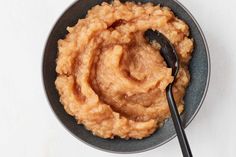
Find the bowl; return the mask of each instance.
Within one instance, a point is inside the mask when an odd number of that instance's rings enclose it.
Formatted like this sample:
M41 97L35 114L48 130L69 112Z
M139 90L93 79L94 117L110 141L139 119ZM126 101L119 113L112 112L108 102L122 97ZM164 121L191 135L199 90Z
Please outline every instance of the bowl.
M45 90L51 107L56 116L69 132L71 132L75 137L91 146L105 151L119 153L136 153L152 149L162 145L174 138L176 135L174 127L171 119L167 120L164 125L149 137L139 140L132 139L126 140L118 138L112 139L103 139L95 136L82 125L78 125L73 117L67 114L59 100L59 96L55 86L54 81L56 80L57 74L55 70L56 66L57 50L57 41L62 38L67 34L66 27L75 25L79 19L84 18L88 10L97 4L101 4L104 0L94 0L90 1L86 0L79 0L66 10L58 20L52 30L47 41L43 58L43 78ZM186 22L189 26L191 36L194 40L194 46L195 44L193 55L189 67L191 77L191 81L186 91L186 94L184 98L185 104L185 109L181 117L184 127L187 127L199 110L203 102L206 95L210 76L210 58L207 43L201 29L192 15L184 6L177 1L173 0L132 0L132 1L141 3L150 2L171 8L175 15Z

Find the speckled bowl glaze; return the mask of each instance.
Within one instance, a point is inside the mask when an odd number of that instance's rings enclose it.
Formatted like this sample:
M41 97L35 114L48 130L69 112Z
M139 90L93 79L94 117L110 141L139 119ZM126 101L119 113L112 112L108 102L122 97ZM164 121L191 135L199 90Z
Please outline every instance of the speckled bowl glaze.
M56 23L51 32L46 44L43 59L43 78L45 90L51 107L56 116L65 127L69 131L77 138L91 146L105 151L119 153L135 153L150 150L162 145L174 138L176 135L174 127L171 119L167 120L162 128L158 129L154 134L147 138L140 140L126 140L118 138L112 139L104 139L94 136L91 132L86 130L83 125L78 125L73 117L69 116L65 111L59 100L59 96L54 84L57 75L55 70L56 66L57 50L57 43L58 39L64 38L67 33L66 27L75 25L80 18L84 18L88 10L92 7L103 2L103 0L79 0L66 10ZM167 6L172 9L176 16L185 21L190 27L191 36L194 40L195 47L189 69L191 74L191 81L186 93L184 100L185 102L185 110L181 116L184 127L187 127L199 110L206 95L210 76L210 58L206 41L200 28L196 21L189 11L181 4L177 1L173 0L133 0L133 1L142 3L149 2L163 6Z

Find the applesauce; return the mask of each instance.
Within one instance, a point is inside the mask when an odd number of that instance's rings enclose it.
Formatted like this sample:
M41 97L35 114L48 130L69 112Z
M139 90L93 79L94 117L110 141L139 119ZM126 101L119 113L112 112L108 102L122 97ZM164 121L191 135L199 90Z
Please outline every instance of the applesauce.
M122 3L116 0L110 4L104 2L100 5L95 6L90 10L84 19L79 19L75 26L67 28L68 33L65 38L58 41L58 54L56 70L58 74L55 84L60 96L60 100L64 107L66 112L75 118L78 124L82 124L95 135L104 138L111 138L118 137L127 139L131 138L140 139L151 135L156 129L162 125L164 120L170 116L168 104L165 91L167 85L173 81L172 73L171 69L167 67L165 62L160 53L160 48L147 42L144 37L144 32L149 29L157 30L166 36L174 46L178 54L180 63L180 69L173 88L173 93L179 112L183 112L184 106L183 98L190 79L188 65L193 48L193 41L189 36L189 27L185 22L175 16L171 10L166 7L156 6L150 3L142 4L138 4L131 2Z

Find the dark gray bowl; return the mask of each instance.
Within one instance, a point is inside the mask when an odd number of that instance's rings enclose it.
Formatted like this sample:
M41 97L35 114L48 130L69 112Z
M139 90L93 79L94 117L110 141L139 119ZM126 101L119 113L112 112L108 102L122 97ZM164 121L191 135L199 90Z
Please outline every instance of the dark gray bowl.
M68 26L72 26L76 24L78 19L84 18L88 10L92 7L104 1L102 0L79 0L63 13L53 28L47 42L45 49L43 61L43 77L46 94L53 110L58 118L67 129L76 137L80 140L92 146L101 150L118 153L134 153L149 150L157 147L171 140L176 136L174 126L173 128L172 120L167 120L163 127L161 128L149 137L142 140L125 140L117 138L112 140L99 138L95 136L90 132L85 129L83 125L77 125L75 120L64 111L63 107L59 101L59 96L54 84L57 75L55 71L56 66L55 61L57 54L57 43L58 39L64 38L67 33L66 28ZM191 82L187 90L185 98L185 110L182 115L183 125L186 127L196 115L202 104L206 94L208 86L210 74L210 59L207 44L203 34L199 26L196 21L187 9L180 3L174 0L132 0L136 2L152 2L152 3L170 7L175 14L177 16L185 21L190 26L191 36L194 38L195 46L192 59L190 64Z

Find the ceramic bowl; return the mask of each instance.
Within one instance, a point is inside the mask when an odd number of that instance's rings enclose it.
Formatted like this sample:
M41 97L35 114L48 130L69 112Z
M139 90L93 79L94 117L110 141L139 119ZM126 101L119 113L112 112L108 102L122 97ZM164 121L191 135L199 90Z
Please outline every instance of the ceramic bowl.
M75 137L93 147L106 151L118 153L133 153L140 152L152 149L164 144L174 138L176 135L174 127L171 118L165 122L164 126L159 129L149 137L139 140L132 139L130 140L126 140L118 138L112 139L103 139L95 136L89 131L85 129L83 125L78 125L73 117L67 114L59 100L59 96L54 83L57 75L55 70L56 66L57 50L57 43L58 39L64 38L67 33L66 27L75 25L79 19L84 18L88 10L92 7L103 2L103 0L79 0L66 10L58 20L52 30L47 41L44 53L43 62L43 78L45 90L51 107L53 111L59 120L65 127L68 131L72 133ZM191 36L194 40L194 51L189 68L191 76L191 81L189 86L186 91L186 94L184 98L185 104L185 110L181 116L184 127L187 127L199 110L206 95L209 82L210 72L210 59L207 44L201 29L196 21L189 11L181 4L177 1L173 0L133 0L133 1L142 3L151 2L158 5L170 7L176 16L185 21L190 27Z

